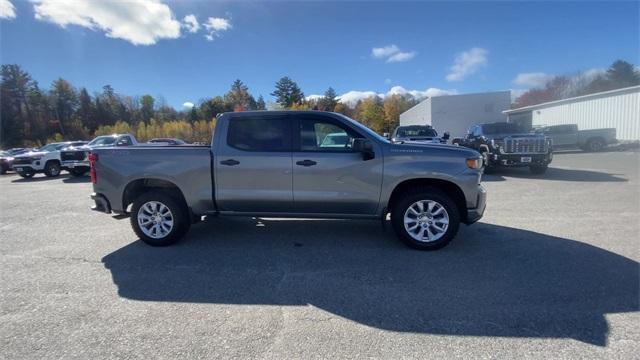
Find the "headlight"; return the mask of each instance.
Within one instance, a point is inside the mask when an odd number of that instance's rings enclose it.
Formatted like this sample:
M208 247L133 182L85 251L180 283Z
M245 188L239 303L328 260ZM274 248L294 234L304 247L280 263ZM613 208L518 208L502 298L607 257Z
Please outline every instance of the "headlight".
M466 159L466 164L468 168L477 170L482 168L482 158L468 158L470 159Z

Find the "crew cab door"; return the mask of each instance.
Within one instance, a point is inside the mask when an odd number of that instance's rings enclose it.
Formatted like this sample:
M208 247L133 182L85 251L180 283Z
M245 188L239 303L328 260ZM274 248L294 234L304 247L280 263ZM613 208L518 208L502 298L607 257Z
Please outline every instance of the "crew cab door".
M220 210L242 212L291 212L293 207L292 186L291 119L285 115L262 115L253 115L231 116L223 125L224 129L215 129L227 135L220 136L214 155L214 176L217 206Z
M381 151L373 146L377 153L375 158L364 161L361 152L354 151L351 147L351 139L356 138L365 138L357 130L330 116L310 114L295 114L293 123L294 131L293 174L293 193L294 211L302 213L329 214L375 214L379 203L383 168Z

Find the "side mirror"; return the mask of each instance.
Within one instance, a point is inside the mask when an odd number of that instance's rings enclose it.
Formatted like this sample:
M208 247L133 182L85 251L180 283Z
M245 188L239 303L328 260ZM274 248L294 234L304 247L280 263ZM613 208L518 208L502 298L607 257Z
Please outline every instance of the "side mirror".
M447 140L450 138L450 134L449 132L445 132L442 137L442 139Z
M375 153L373 149L373 144L370 140L362 138L354 138L352 141L352 149L358 152L362 153L363 160L370 160L375 158Z

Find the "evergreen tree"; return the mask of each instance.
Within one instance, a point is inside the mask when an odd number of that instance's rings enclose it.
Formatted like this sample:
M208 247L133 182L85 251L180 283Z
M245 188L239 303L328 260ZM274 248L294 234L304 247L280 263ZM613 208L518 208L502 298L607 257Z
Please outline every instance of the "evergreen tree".
M284 108L291 108L293 104L302 104L304 101L304 94L299 87L293 80L286 76L280 79L275 85L275 90L270 94L276 98L276 102Z
M336 98L337 98L337 94L333 88L329 87L325 92L323 97L319 100L318 105L318 110L326 111L330 111L333 112L338 102Z

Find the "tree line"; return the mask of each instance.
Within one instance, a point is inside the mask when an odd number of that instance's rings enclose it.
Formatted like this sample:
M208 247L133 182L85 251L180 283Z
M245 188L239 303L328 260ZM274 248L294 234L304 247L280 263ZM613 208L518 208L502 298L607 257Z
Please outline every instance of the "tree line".
M623 60L615 60L605 72L597 72L594 74L586 73L582 73L572 76L561 75L553 77L542 87L530 89L517 98L511 108L516 108L573 97L622 88L633 86L640 85L640 72L636 69L634 65Z
M176 137L191 142L207 142L210 138L216 116L224 112L267 109L267 105L262 95L255 97L250 93L248 87L240 80L235 80L225 94L203 99L190 109L179 111L170 106L161 98L157 99L150 95L130 96L117 93L111 85L105 85L100 92L91 93L84 87L77 88L67 80L60 78L53 81L48 89L43 89L35 79L18 65L9 64L1 66L0 100L0 143L1 147L38 146L54 141L88 139L98 135L113 133L133 133L141 142L156 137ZM307 99L296 82L286 76L277 81L271 94L276 99L270 109L315 110L340 112L357 120L379 132L388 132L397 126L400 114L418 102L410 95L393 95L382 98L376 96L358 102L352 106L339 102L337 93L330 86L321 98Z
M150 95L130 96L117 93L111 85L105 85L101 91L92 94L84 87L78 88L62 78L53 81L48 89L42 89L32 77L18 65L9 64L1 66L0 100L0 143L1 147L38 146L53 141L87 139L103 134L128 132L135 135L141 142L156 137L176 137L191 142L205 142L209 141L215 117L222 112L268 109L263 96L254 97L242 80L235 80L225 94L203 99L190 109L179 111L170 106L161 98L157 99ZM320 98L306 98L302 90L294 80L286 76L276 82L272 94L276 102L270 105L269 109L315 110L332 111L344 114L362 123L379 133L391 132L399 123L399 115L421 100L407 94L394 94L383 97L372 96L352 104L346 104L339 101L337 92L330 86ZM512 106L517 107L636 85L640 84L640 75L633 65L617 59L606 72L594 75L582 74L575 76L557 76L547 82L544 87L531 89L521 95Z

